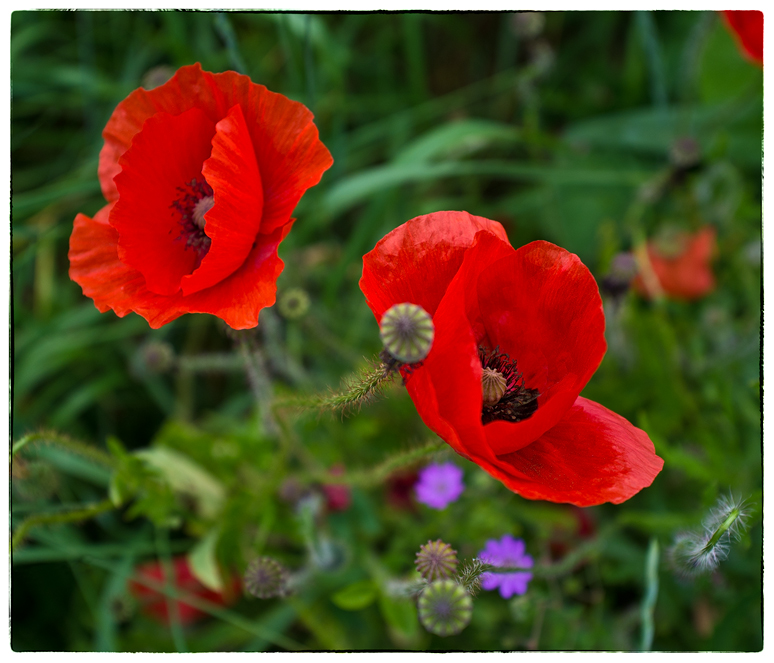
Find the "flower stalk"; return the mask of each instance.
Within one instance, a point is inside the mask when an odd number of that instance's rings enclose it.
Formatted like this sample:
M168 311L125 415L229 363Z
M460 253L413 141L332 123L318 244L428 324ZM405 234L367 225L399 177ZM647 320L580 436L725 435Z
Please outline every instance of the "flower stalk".
M110 499L88 505L84 507L63 512L33 515L23 520L17 528L12 537L12 550L14 550L20 545L27 535L29 531L35 527L47 525L66 523L79 522L92 518L102 513L112 510L116 507Z

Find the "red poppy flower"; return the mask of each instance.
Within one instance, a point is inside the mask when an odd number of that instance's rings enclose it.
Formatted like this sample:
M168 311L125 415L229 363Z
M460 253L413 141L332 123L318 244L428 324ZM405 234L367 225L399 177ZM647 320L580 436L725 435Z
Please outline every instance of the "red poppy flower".
M677 299L691 300L701 298L715 288L715 281L711 267L711 259L715 249L715 229L711 226L706 226L694 234L682 233L670 239L668 246L657 242L649 242L647 246L648 261L658 283L653 285L639 273L632 284L635 290L649 299L657 294L654 290L656 284L667 295Z
M732 33L741 50L746 57L759 65L763 66L763 49L764 21L763 12L747 10L727 10L721 12L725 22Z
M603 308L597 285L588 270L574 254L542 240L514 250L499 223L462 212L440 212L413 219L385 236L366 257L360 285L377 320L395 303L408 302L420 305L433 316L435 335L431 350L420 366L405 374L406 387L423 421L459 454L471 460L523 497L588 506L608 501L620 503L651 483L663 465L647 435L617 414L578 395L600 363L606 349ZM498 374L506 386L499 401L484 403L481 378Z
M205 587L193 574L185 557L178 557L172 560L172 568L174 575L174 587L178 592L190 595L220 606L228 605L236 600L239 583L237 578L227 592L216 592ZM165 594L135 581L130 581L129 590L140 602L144 613L164 624L169 624L168 602ZM135 576L141 580L149 580L155 583L165 583L164 568L157 560L142 565L135 569ZM206 613L180 600L175 600L180 622L185 625L196 622L207 616Z
M197 64L180 68L170 81L152 90L137 89L117 106L103 132L105 142L100 154L99 179L108 204L92 218L78 214L70 241L70 276L103 313L111 308L120 318L133 311L141 315L156 329L187 312L215 314L236 330L256 326L260 309L275 302L276 280L284 265L276 250L292 226L291 213L305 191L319 182L323 172L332 164L332 157L319 139L310 110L234 72L211 74Z

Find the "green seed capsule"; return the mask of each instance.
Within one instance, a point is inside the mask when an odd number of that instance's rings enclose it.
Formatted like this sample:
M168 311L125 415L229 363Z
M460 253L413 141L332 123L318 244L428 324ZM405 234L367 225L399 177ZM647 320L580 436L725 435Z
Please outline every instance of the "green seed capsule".
M388 353L398 361L408 364L416 363L426 358L430 351L434 337L434 326L431 316L420 306L409 303L401 303L393 306L384 313L380 325L380 336Z
M418 613L420 621L425 628L430 632L443 637L460 633L471 621L473 600L467 590L452 580L438 580L428 585L422 592L418 600Z

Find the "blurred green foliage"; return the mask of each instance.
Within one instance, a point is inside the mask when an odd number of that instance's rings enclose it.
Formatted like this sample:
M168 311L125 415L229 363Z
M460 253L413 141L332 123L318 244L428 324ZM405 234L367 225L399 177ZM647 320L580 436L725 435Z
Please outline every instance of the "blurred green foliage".
M31 514L52 514L110 497L118 508L84 523L35 527L12 557L12 645L15 650L191 651L304 649L553 650L631 650L640 647L648 544L654 538L664 551L678 530L697 526L718 495L729 491L761 501L760 320L762 72L742 58L722 24L712 12L550 12L538 18L512 14L329 14L16 11L12 17L13 436L53 428L104 449L101 457L50 444L30 443L14 458L13 526ZM390 456L427 442L431 438L401 387L346 419L289 410L280 417L285 442L279 449L220 320L192 314L154 331L137 315L100 314L67 275L67 241L77 212L93 215L103 204L96 174L101 130L117 103L151 76L195 61L211 72L233 69L309 107L335 163L293 213L299 220L279 251L286 265L277 292L303 288L312 303L299 319L266 311L249 347L260 348L279 398L334 388L379 350L377 326L357 286L362 256L388 231L418 214L454 208L502 221L514 246L545 238L578 254L600 280L615 254L668 226L691 230L710 223L717 229L716 291L693 303L606 297L608 354L584 393L647 430L666 466L653 485L622 505L579 509L524 500L448 450L437 453L464 466L467 491L444 511L396 506L383 479L355 485L347 510L306 516L281 495L315 486L334 464L366 473ZM504 532L523 538L538 564L550 564L590 540L590 553L560 577L534 578L526 595L506 601L490 591L476 595L472 623L459 635L439 639L420 628L413 600L396 598L390 584L410 577L418 545L440 537L468 559ZM718 572L689 582L676 578L662 555L653 610L653 650L760 650L761 646L761 509ZM214 582L264 553L294 570L318 559L318 571L288 599L243 599L194 627L163 626L136 611L125 583L140 560L190 552L199 576ZM675 167L674 147L686 137L694 140L701 156L689 169ZM148 353L161 342L173 350L163 367Z

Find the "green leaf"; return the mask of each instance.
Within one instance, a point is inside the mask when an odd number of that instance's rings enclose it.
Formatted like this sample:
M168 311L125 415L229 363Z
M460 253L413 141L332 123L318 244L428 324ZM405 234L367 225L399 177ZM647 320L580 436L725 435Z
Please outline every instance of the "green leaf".
M370 579L353 583L333 594L331 599L335 605L342 609L352 611L361 610L373 603L377 597L377 587Z
M407 644L407 641L413 640L419 632L419 623L417 609L414 601L409 599L395 599L383 593L379 595L379 606L384 619L392 630L400 645Z
M225 498L225 490L223 486L218 480L187 456L170 448L162 447L158 447L150 449L137 451L134 455L146 462L149 466L162 474L174 491L188 494L195 499L200 512L205 518L213 518L217 516Z
M516 142L521 139L521 133L518 128L508 124L478 119L468 119L442 125L420 136L396 156L394 163L406 164L427 162L441 156L458 156L469 153L493 143L499 144Z
M205 586L214 591L223 591L224 585L217 562L216 553L217 542L220 536L220 532L219 528L214 528L198 543L188 555L188 561L192 572L197 579Z

